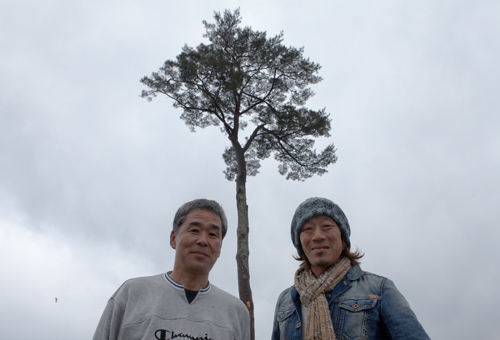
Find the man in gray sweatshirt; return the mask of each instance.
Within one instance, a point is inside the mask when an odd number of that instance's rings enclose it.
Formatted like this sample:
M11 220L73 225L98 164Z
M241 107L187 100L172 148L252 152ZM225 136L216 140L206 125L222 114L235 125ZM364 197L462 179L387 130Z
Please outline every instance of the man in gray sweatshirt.
M109 300L95 332L93 340L164 340L177 339L218 340L231 339L246 340L250 339L250 319L246 306L237 298L211 284L208 279L210 271L220 255L222 242L227 230L227 220L223 209L217 202L204 199L198 199L186 203L179 208L174 218L173 227L170 237L170 245L176 251L173 271L153 276L130 279L117 290Z

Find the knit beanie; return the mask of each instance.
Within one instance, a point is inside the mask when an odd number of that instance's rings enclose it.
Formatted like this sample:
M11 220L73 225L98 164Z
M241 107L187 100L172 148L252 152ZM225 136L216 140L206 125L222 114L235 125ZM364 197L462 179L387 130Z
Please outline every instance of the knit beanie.
M291 235L292 241L297 250L299 255L304 255L300 241L300 230L304 223L316 216L321 215L325 215L333 219L340 228L344 240L347 244L347 247L350 248L350 227L346 216L339 206L330 200L325 198L314 197L308 199L299 205L296 210L291 223Z

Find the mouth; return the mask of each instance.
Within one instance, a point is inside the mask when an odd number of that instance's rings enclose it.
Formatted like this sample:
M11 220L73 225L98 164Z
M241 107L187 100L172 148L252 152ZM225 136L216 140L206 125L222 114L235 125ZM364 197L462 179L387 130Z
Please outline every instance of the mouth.
M200 251L193 251L192 254L194 254L198 256L204 257L208 257L208 254L204 253L206 252Z
M315 252L319 252L324 251L329 249L329 247L325 245L321 245L319 246L314 246L314 247L310 249Z

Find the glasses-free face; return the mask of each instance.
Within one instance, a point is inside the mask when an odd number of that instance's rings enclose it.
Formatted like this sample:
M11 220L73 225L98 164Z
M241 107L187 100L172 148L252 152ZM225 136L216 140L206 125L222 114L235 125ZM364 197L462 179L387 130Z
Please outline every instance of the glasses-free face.
M195 209L189 212L176 234L173 230L170 236L170 243L173 249L176 249L176 254L174 266L174 270L178 274L185 274L194 275L192 274L208 275L208 274L219 257L222 245L222 224L219 216L210 211L206 210Z
M345 244L342 239L341 230L332 218L324 215L318 215L305 222L300 231L300 240L304 253L311 265L311 270L317 278L338 261L342 252L345 247Z

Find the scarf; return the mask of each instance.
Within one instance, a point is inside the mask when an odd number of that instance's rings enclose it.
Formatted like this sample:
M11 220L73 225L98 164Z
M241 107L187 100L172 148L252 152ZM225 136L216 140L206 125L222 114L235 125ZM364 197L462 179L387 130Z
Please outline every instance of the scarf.
M350 267L350 260L345 257L341 259L318 278L314 276L311 270L304 270L304 268L299 268L295 275L295 286L300 295L300 300L308 309L308 314L306 326L306 335L305 340L336 340L328 304L326 293L332 291L335 287L346 275Z

